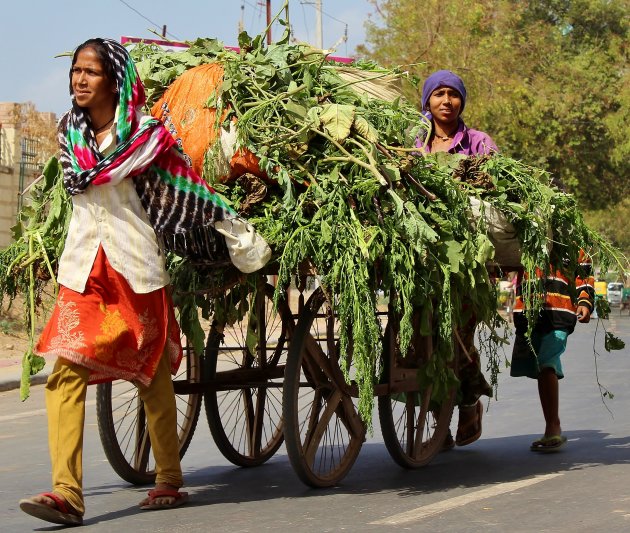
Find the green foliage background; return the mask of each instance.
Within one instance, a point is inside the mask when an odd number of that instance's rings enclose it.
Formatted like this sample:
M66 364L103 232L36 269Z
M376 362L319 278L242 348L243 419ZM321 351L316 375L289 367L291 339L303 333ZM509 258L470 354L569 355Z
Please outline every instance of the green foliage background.
M359 54L388 66L403 65L422 80L436 69L451 69L465 80L468 96L464 118L469 126L489 132L504 154L550 171L560 186L575 195L589 220L598 221L596 227L628 253L629 231L626 224L611 228L613 217L606 220L609 209L620 214L628 194L630 178L630 72L628 68L630 0L553 0L531 1L491 0L429 0L419 3L415 0L372 0L376 14L367 24L366 45L359 47ZM419 104L420 94L415 92L410 95Z
M595 210L587 212L584 218L588 226L598 232L606 238L619 249L624 251L627 258L630 252L630 231L628 231L628 221L630 221L630 198L626 197L625 199L616 205L599 210ZM609 281L614 280L614 275Z

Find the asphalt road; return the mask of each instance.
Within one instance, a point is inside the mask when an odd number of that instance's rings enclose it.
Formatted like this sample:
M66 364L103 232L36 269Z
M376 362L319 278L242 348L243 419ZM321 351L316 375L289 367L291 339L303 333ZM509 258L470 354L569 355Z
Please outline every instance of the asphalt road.
M492 400L483 420L484 434L475 444L440 454L430 465L416 471L401 470L388 456L377 425L350 473L337 488L318 490L306 488L293 473L283 448L267 465L252 469L238 469L222 458L212 441L203 414L183 463L191 504L171 511L139 511L136 506L147 488L133 487L119 479L108 464L99 442L95 417L94 390L90 390L84 456L86 512L84 530L99 532L259 532L264 531L337 532L400 531L477 532L557 532L630 531L630 348L610 353L604 352L601 324L595 341L599 356L595 358L593 345L597 324L581 325L569 339L569 349L564 358L566 378L561 381L561 414L563 429L570 441L563 452L544 455L529 452L529 445L544 428L534 380L510 378L505 370L500 377L498 401ZM0 532L54 531L59 528L23 514L17 504L19 498L49 489L50 479L42 385L33 386L31 398L22 404L16 391L0 392ZM630 344L630 317L617 315L603 324ZM597 380L616 396L603 404Z

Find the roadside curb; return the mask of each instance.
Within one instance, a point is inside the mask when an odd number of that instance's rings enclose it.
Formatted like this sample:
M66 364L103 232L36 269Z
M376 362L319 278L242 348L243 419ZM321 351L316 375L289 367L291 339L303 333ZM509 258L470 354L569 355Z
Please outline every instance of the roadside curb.
M14 367L0 368L0 392L4 392L19 389L21 382L21 366ZM49 373L45 369L30 378L30 382L31 386L45 384L48 378Z

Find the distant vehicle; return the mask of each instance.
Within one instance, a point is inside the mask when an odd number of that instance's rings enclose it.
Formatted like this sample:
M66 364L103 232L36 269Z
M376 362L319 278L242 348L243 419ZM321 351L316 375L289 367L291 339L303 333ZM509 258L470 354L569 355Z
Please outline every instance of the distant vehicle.
M605 298L607 293L607 285L605 281L596 281L595 284L595 292L597 297L600 298Z
M620 282L612 282L608 283L607 290L607 297L608 301L611 306L619 306L621 305L624 287L624 284Z

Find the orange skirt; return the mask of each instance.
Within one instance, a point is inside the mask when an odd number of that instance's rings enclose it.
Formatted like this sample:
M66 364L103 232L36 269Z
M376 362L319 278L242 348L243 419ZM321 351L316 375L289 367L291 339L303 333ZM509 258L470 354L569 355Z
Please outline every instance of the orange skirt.
M146 294L138 294L133 291L124 277L111 267L101 246L82 294L62 286L50 319L44 329L35 348L37 355L60 357L90 369L89 384L121 379L140 383L148 386L153 378L159 361L163 354L170 358L172 374L176 373L182 357L181 334L175 316L171 298L165 287Z

